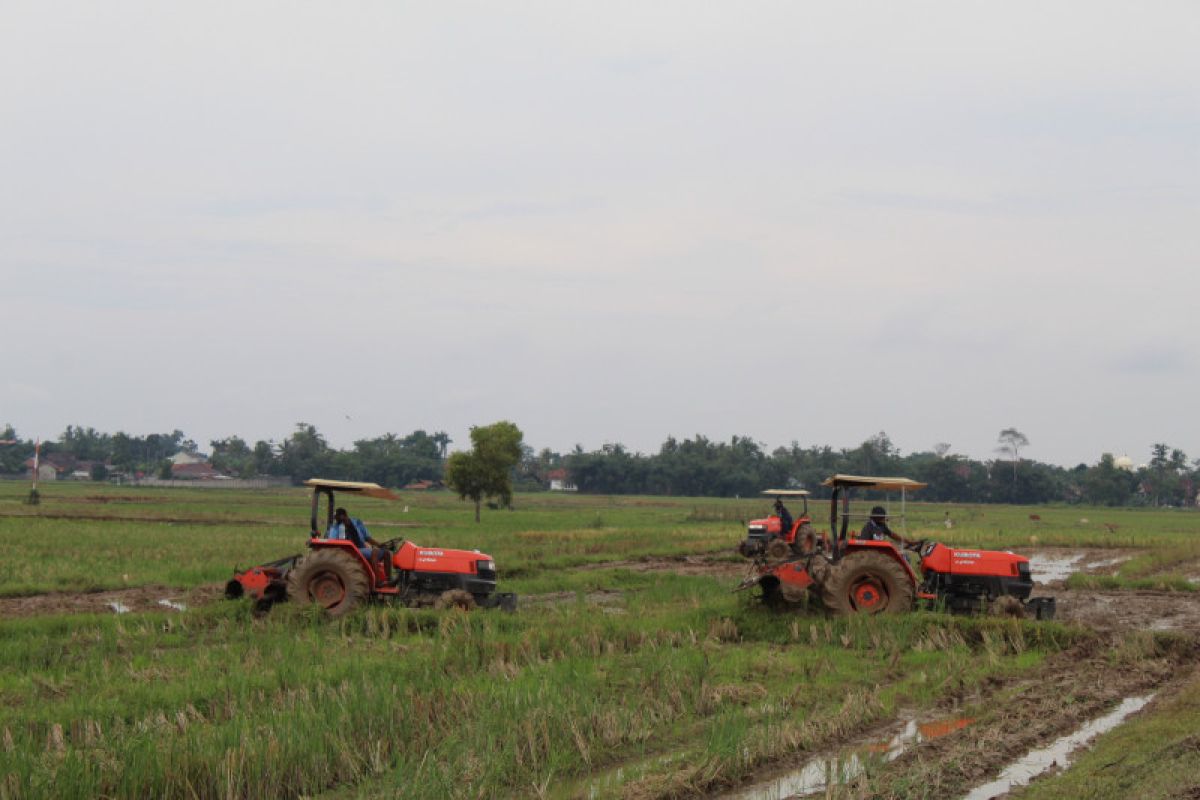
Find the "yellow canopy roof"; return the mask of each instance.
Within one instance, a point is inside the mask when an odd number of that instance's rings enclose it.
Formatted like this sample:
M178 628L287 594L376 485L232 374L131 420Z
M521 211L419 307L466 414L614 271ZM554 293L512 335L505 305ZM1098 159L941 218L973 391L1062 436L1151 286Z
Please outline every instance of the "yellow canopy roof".
M803 497L811 495L807 490L795 490L773 489L768 489L761 492L762 495L773 497Z
M401 499L389 490L375 483L343 481L315 478L304 481L304 485L316 488L326 488L337 491L356 493L381 499L396 500Z
M837 474L822 482L823 486L829 487L840 486L850 486L883 491L904 490L912 490L924 488L927 484L900 477L874 477Z

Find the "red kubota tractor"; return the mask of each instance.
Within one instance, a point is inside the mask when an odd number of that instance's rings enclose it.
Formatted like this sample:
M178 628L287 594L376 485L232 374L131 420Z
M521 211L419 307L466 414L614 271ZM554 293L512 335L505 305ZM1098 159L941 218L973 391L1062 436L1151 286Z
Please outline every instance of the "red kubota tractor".
M1033 585L1028 558L1008 552L957 549L935 542L915 541L905 547L918 554L919 576L901 550L888 540L860 540L850 528L850 489L900 491L903 505L907 492L926 485L906 478L886 478L834 475L822 484L832 489L829 533L814 533L807 515L807 493L792 492L789 496L805 498L804 515L787 531L782 531L778 517L749 522L747 539L739 545L738 552L754 560L753 573L734 590L760 585L765 602L797 603L812 594L834 613L897 613L911 610L919 601L943 606L951 611L977 611L997 608L1012 613L1046 619L1054 617L1054 598L1029 598ZM763 494L783 496L778 489Z
M248 596L257 601L256 609L265 610L273 603L286 600L322 605L331 615L340 615L371 599L393 600L413 606L516 609L516 594L496 592L496 566L492 557L482 552L420 546L398 537L382 544L390 555L392 570L390 582L382 562L374 569L351 540L323 538L322 530L328 530L334 519L335 491L391 500L400 498L378 484L312 479L304 483L312 489L309 551L238 572L226 585L225 596L232 599ZM327 499L324 528L318 528L318 514L322 495Z

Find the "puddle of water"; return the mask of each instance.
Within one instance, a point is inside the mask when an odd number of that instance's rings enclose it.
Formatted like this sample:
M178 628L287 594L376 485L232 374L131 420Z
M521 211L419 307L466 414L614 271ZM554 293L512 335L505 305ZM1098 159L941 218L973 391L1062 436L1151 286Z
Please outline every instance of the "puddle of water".
M1065 580L1072 574L1081 568L1080 563L1084 557L1083 552L1069 555L1041 555L1035 554L1030 556L1030 570L1035 582L1043 585L1050 582Z
M1084 565L1084 569L1089 570L1093 570L1105 568L1117 565L1129 560L1130 556L1119 556L1110 558L1090 561Z
M114 601L107 604L114 612L118 614L128 613L132 610L119 601Z
M1105 558L1088 559L1088 554L1082 551L1068 554L1034 554L1030 556L1030 569L1036 583L1043 585L1050 582L1065 580L1076 572L1097 570L1111 567L1126 561L1131 557L1127 555Z
M836 757L812 759L800 769L769 782L726 796L731 800L783 800L794 797L802 797L826 791L829 786L847 783L862 774L866 767L864 758L858 753L851 753ZM954 718L923 723L911 719L903 730L888 740L871 744L863 749L866 754L875 754L887 762L895 760L914 744L941 737L962 729L974 721L969 718Z
M185 604L176 602L165 598L157 601L159 605L182 612L187 610L187 606Z
M1064 768L1069 765L1072 752L1098 735L1112 730L1131 714L1141 709L1152 699L1153 695L1143 697L1127 698L1113 711L1102 717L1087 723L1076 731L1060 738L1046 748L1032 751L1004 769L997 779L971 791L963 800L991 800L1017 787L1026 785L1034 778L1056 765Z

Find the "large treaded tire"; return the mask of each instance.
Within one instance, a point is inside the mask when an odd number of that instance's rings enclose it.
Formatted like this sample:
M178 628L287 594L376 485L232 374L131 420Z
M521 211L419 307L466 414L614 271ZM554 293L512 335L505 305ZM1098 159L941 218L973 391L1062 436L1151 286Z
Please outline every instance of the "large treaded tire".
M288 574L288 596L294 603L313 603L323 606L330 616L341 616L365 602L370 593L367 574L360 563L348 553L332 549L318 549L303 557Z
M869 551L848 553L830 572L821 591L822 601L830 611L841 614L876 613L902 613L913 609L915 598L912 582L903 567L892 558L884 553Z

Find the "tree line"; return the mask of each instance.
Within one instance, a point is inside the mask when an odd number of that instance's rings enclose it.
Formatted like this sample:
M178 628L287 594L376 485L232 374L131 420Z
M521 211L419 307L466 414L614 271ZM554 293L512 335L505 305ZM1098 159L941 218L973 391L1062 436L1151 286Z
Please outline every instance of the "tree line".
M1033 504L1061 502L1112 506L1135 505L1194 506L1200 478L1200 460L1189 461L1183 451L1158 442L1151 447L1151 461L1137 469L1120 464L1112 454L1103 454L1097 463L1063 467L1020 457L1029 440L1012 428L1000 432L997 459L979 460L951 452L948 444L939 444L931 450L902 454L883 431L851 449L793 444L768 451L748 437L734 437L726 443L699 436L681 441L669 437L656 454L633 453L616 443L588 453L577 449L560 460L580 491L592 493L636 493L674 495L751 496L766 488L804 488L818 496L828 496L819 483L832 474L899 475L929 484L919 497L928 501Z
M283 440L258 440L252 445L237 435L210 441L208 457L215 470L232 477L287 477L296 482L315 476L337 479L369 481L388 486L402 486L417 480L441 480L451 438L443 432L428 433L420 429L402 437L392 433L358 441L348 450L333 448L314 425L298 422L292 434ZM112 435L87 427L69 425L57 439L41 442L41 456L52 461L56 453L78 462L91 462L93 477L107 477L109 473L130 476L171 477L171 458L181 452L199 454L200 446L180 431L133 436L120 431ZM10 424L0 434L0 439L15 443L0 449L0 472L11 474L25 471L24 461L33 454L35 441L20 439Z
M1133 469L1106 453L1095 463L1066 467L1024 458L1030 440L1014 428L1006 428L998 435L996 459L975 459L952 452L949 444L939 444L927 451L902 453L882 431L853 448L792 444L770 450L750 437L738 436L720 442L701 435L686 439L667 438L656 453L635 452L616 442L588 452L579 446L565 453L519 445L519 457L510 473L513 488L526 491L546 488L551 476L563 476L581 492L601 494L652 494L674 496L753 496L765 488L804 488L821 497L820 481L832 474L901 475L930 484L919 497L931 501L1035 504L1056 502L1119 505L1194 506L1200 478L1200 460L1190 461L1182 450L1155 442L1148 463ZM299 423L287 438L249 443L236 435L209 442L210 460L215 469L234 477L285 476L298 482L312 476L371 481L396 488L417 480L444 481L452 439L444 432L415 431L403 436L391 433L357 441L348 449L333 448L313 424ZM56 440L43 443L42 454L67 453L79 460L105 463L107 469L126 474L170 475L170 458L180 451L197 452L200 447L178 430L136 437L122 432L109 435L89 427L69 426ZM15 442L0 449L0 472L22 473L24 459L33 453L33 441L21 440L10 424L0 435L0 441Z

